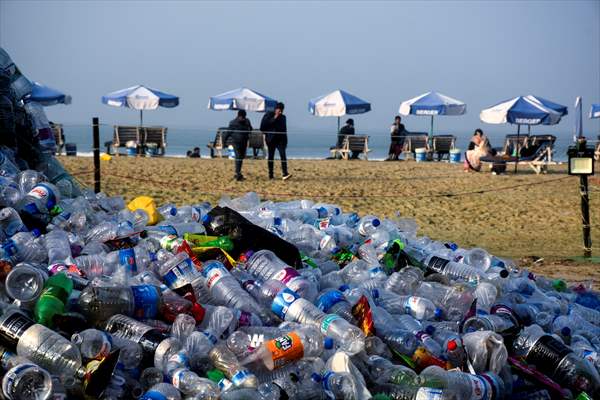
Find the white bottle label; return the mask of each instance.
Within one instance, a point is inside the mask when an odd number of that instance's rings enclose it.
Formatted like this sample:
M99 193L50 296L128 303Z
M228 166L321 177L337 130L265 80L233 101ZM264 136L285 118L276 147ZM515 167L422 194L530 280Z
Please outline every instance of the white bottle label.
M443 391L440 389L436 389L424 387L422 387L418 389L418 390L415 397L415 400L442 400L443 398Z

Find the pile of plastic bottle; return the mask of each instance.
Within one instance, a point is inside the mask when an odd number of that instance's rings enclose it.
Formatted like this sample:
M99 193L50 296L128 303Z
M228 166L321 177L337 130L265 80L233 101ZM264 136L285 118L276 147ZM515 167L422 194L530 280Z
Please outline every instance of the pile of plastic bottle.
M600 296L588 287L568 288L565 282L536 276L478 248L468 249L418 236L413 219L382 219L343 211L339 206L309 201L263 202L253 192L237 199L223 198L216 208L204 203L179 207L171 203L157 207L150 199L126 205L122 198L84 190L78 197L67 197L41 173L30 170L8 172L5 164L0 204L1 278L0 297L0 343L3 396L8 399L88 398L199 399L528 399L593 398L599 394Z

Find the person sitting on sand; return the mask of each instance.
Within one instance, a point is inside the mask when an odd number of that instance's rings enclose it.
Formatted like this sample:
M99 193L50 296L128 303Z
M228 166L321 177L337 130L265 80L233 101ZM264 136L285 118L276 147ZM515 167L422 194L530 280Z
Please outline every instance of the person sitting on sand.
M200 149L199 147L195 147L189 156L189 157L194 158L200 158Z
M401 116L396 116L393 123L390 128L391 141L388 153L388 160L398 160L401 153L403 149L406 132L405 126L401 122Z
M464 166L464 170L467 172L470 170L476 171L480 171L481 167L481 158L486 156L491 155L491 147L488 140L481 129L477 128L474 133L469 144L468 149L466 153Z

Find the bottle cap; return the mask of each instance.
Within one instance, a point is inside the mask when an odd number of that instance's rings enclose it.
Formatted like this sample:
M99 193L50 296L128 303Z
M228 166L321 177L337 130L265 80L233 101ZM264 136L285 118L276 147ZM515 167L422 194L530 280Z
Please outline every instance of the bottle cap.
M318 383L319 382L322 380L322 376L320 374L313 372L311 375L311 379L316 382Z
M499 273L500 277L505 278L507 278L509 275L509 271L505 269L504 269Z
M456 350L458 346L455 340L453 339L451 339L447 344L447 350L452 351Z
M171 216L175 216L177 213L177 208L175 207L171 207L169 213Z
M381 221L379 219L375 218L372 220L372 224L374 227L378 227L381 223Z
M282 219L279 217L275 217L273 221L273 224L277 226L281 225L282 223Z
M444 311L440 308L436 308L434 312L434 315L436 319L441 319L443 317Z
M337 289L341 292L343 292L351 288L350 287L350 286L346 284L342 285Z
M212 370L207 371L206 376L207 378L216 383L217 383L222 380L226 376L220 370L216 369L212 369Z
M375 394L372 398L372 400L391 400L391 398L387 395L383 393L377 393L379 394Z
M35 228L31 230L31 232L36 238L41 236L41 231L37 228Z
M212 221L212 217L210 215L206 214L202 217L202 220L201 218L203 224L207 224L211 222Z
M425 328L425 332L429 335L433 335L433 334L435 331L436 330L434 326L430 325L429 325Z
M564 336L570 336L571 334L571 329L567 326L566 326L561 329L561 335Z
M329 337L325 337L324 342L324 348L329 350L333 348L334 342L333 338Z

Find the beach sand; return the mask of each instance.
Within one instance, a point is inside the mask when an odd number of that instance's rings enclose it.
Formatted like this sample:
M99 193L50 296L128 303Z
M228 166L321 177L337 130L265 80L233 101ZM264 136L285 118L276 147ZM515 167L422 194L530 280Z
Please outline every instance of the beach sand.
M304 198L341 205L344 210L389 217L399 216L415 218L419 226L419 234L439 240L454 242L463 247L481 247L496 255L513 258L537 272L574 281L600 281L600 264L568 261L569 257L582 255L582 237L579 178L568 176L564 165L552 167L548 173L537 175L525 165L520 166L518 174L493 175L489 173L464 173L461 164L436 163L315 160L290 160L291 180L284 182L280 179L280 161L276 161L276 180L267 180L267 166L264 160L245 160L243 172L247 179L243 182L233 182L233 161L224 159L136 158L120 156L101 164L103 191L113 195L123 195L127 201L139 195L151 196L160 204L166 202L186 204L207 200L215 204L222 195L236 196L255 190L263 200L281 201ZM590 207L594 253L600 256L600 180L592 178L590 184ZM93 186L92 157L61 157L60 161L85 184Z

